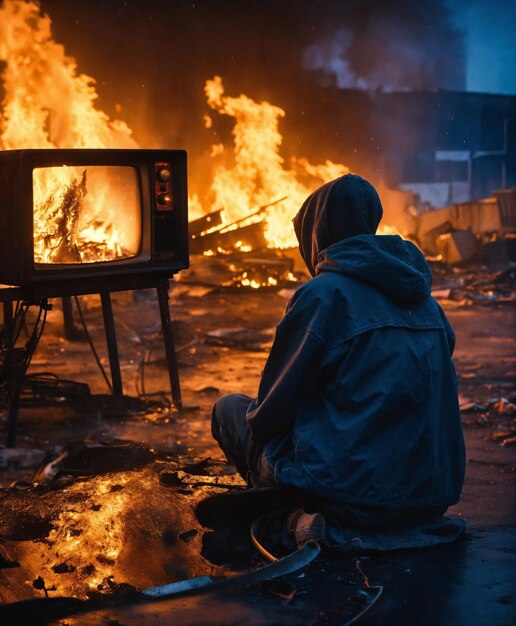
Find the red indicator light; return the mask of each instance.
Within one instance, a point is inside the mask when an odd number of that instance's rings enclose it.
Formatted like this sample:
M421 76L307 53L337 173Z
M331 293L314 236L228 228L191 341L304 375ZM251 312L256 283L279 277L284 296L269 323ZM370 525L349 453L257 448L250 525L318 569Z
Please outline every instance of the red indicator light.
M158 196L158 203L162 205L168 205L172 203L172 197L170 194L166 193L160 193Z

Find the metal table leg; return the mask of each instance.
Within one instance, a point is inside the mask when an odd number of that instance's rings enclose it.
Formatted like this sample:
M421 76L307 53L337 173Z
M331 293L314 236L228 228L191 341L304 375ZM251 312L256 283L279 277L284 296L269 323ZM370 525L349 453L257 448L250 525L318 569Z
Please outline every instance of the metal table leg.
M168 279L159 283L157 287L157 292L160 310L163 335L167 360L173 405L178 409L182 409L182 402L178 366L172 327L169 303L169 284Z
M13 319L13 302L11 301L4 301L3 304L3 326L6 327L10 325L12 323Z
M19 399L21 390L18 381L10 384L8 393L9 395L9 401L7 421L7 429L6 448L12 448L16 447L16 434Z
M123 392L120 365L114 321L111 300L109 292L100 292L106 338L111 374L113 391L113 395L122 397Z

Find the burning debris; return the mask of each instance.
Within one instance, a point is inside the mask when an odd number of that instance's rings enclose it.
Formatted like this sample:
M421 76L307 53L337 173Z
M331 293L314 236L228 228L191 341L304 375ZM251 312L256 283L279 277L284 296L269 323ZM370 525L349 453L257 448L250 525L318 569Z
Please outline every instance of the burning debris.
M56 462L65 474L77 476L55 485L40 484L22 492L3 491L1 495L3 510L10 512L0 521L0 532L3 552L9 554L21 567L8 569L9 584L0 591L1 602L41 596L37 584L34 589L30 582L41 577L50 595L83 598L115 593L121 585L142 588L202 574L213 574L219 570L201 556L202 529L193 512L192 503L206 492L194 485L171 492L171 488L162 484L158 473L182 469L177 461L160 460L154 467L150 462L157 456L147 451L145 463L126 448L102 447L102 458L92 456L84 447L77 455L66 457L69 465L81 465L90 457L90 468L79 468L79 475L64 466L62 461ZM120 469L132 459L126 470ZM149 557L142 561L142 552Z
M86 180L86 169L82 174L80 182L74 180L71 185L66 188L60 205L52 212L53 198L49 198L44 204L43 208L43 212L50 213L50 220L57 220L57 227L56 231L53 235L44 235L45 244L51 247L51 252L49 258L52 262L59 263L80 263L82 260L76 241L78 222L82 207L82 200L87 193ZM57 237L59 241L58 245L53 249L50 242L53 237Z
M247 251L265 248L267 244L264 234L264 220L260 219L270 207L277 205L285 201L288 197L283 197L258 208L251 213L240 218L229 224L223 223L222 210L215 211L190 223L189 228L191 241L190 248L192 253L204 253L207 257L217 253L224 254L230 254L235 251L247 252Z
M227 225L222 225L222 210L215 211L206 216L190 222L190 249L193 254L202 254L190 270L181 274L180 282L191 283L212 284L225 289L235 290L264 288L278 290L298 280L293 273L294 261L279 251L267 247L264 231L265 220L255 221L243 226L239 224L261 217L272 206L283 202L287 198L281 198L258 209L250 214Z
M137 256L140 245L140 202L137 196L138 189L133 168L118 165L107 167L96 165L83 169L75 166L41 167L35 169L33 182L35 195L34 214L34 252L35 262L41 264L60 264L93 263Z
M277 291L297 285L302 278L299 273L293 273L294 261L285 252L265 249L255 252L210 255L193 257L194 262L191 269L182 272L177 282L183 285L211 286L231 292L242 292L263 289L269 291Z
M266 247L266 242L263 229L263 223L260 221L236 228L236 227L225 226L192 236L191 240L190 251L194 254L205 254L205 256L212 256L216 254L231 254L238 251L245 252L254 249L262 249Z
M219 114L231 117L236 121L232 133L235 145L228 150L223 143L213 146L212 154L215 164L213 179L206 203L201 203L198 197L193 197L191 203L194 213L206 214L203 205L211 206L208 211L216 211L223 207L223 224L229 226L253 216L251 207L260 206L256 216L264 214L263 234L269 248L288 248L298 245L291 224L291 220L308 194L320 183L350 172L345 165L329 161L320 165L313 165L305 159L293 158L288 168L280 152L283 138L279 130L279 119L285 116L284 110L266 101L257 102L245 95L232 97L225 94L221 76L216 76L204 84L208 105ZM214 120L207 116L207 125L212 128ZM245 239L241 239L244 245L249 245ZM271 202L274 197L282 199Z

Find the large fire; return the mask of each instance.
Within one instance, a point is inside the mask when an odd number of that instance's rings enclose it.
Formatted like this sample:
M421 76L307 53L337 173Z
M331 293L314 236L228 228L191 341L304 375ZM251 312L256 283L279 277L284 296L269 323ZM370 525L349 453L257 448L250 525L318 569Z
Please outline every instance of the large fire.
M349 172L347 166L327 160L323 165L312 165L305 159L293 159L289 167L285 167L285 161L279 152L283 139L278 127L280 118L285 116L284 110L265 101L257 102L246 96L232 97L225 95L221 76L217 76L205 83L205 92L209 106L218 113L233 117L236 121L233 129L234 145L229 166L224 160L227 150L223 145L213 146L212 153L215 159L223 159L215 168L211 191L213 197L212 210L223 207L226 222L231 223L251 213L253 208L266 205L280 198L286 197L283 201L269 208L265 215L266 222L264 231L269 247L282 248L292 247L298 245L290 222L306 197L317 185ZM213 122L208 116L206 122L208 126ZM311 179L312 185L306 184L305 179Z
M0 115L0 149L57 148L137 148L130 129L123 121L113 120L95 106L97 96L94 79L78 72L76 63L52 37L50 18L42 13L38 4L30 0L4 0L0 10L0 61L5 63L2 75L4 98ZM267 102L257 102L246 96L232 97L225 95L221 76L206 81L205 90L208 105L214 112L234 118L234 146L213 145L214 172L210 200L202 206L197 196L190 197L191 213L205 214L222 207L225 224L239 223L262 206L269 207L251 219L264 221L264 233L270 247L283 248L297 246L291 220L308 194L320 184L349 172L345 165L329 161L315 166L303 158L295 158L287 165L280 153L283 138L279 130L279 120L286 115L284 110ZM34 255L36 263L88 263L132 256L137 253L140 228L137 217L127 220L126 203L137 205L137 199L118 198L112 176L131 176L130 172L106 172L101 168L50 167L35 171L33 184L35 199L34 234ZM53 549L41 554L41 561L34 565L34 575L42 565L80 567L85 554L97 555L99 566L83 572L85 590L61 584L60 591L85 596L87 589L97 589L104 578L114 572L123 546L122 518L130 499L124 490L114 490L112 478L92 479L92 492L73 509L59 512L51 536ZM66 488L72 496L81 494L83 486L79 483ZM242 285L261 286L244 273ZM247 241L240 240L237 247L243 252L251 249ZM60 579L57 574L49 581L57 585ZM269 276L267 284L274 284L275 279ZM206 125L214 121L207 115Z
M85 263L131 257L138 253L140 226L140 203L138 195L139 186L136 171L130 167L110 167L92 166L86 167L62 167L40 168L34 170L33 186L35 199L34 226L34 259L36 263Z
M138 147L131 135L131 130L123 121L109 119L108 115L94 106L97 96L94 79L78 72L76 62L65 54L64 47L53 40L50 19L34 1L4 0L0 13L0 60L6 62L2 77L5 94L0 115L0 149L51 148L113 148ZM44 263L88 262L110 260L135 253L134 240L139 237L138 224L133 224L133 232L121 227L123 211L120 199L114 198L109 180L102 180L100 171L88 173L97 180L88 202L82 202L88 191L88 176L71 168L48 168L38 172L34 182L35 207L34 228L35 262ZM129 250L125 247L128 239L132 242Z
M222 78L216 75L204 85L208 105L217 113L234 118L233 147L217 144L212 146L212 156L216 163L210 190L211 199L209 211L223 208L223 217L226 224L240 223L248 215L252 216L248 222L264 219L264 232L269 248L297 247L297 242L291 221L308 195L318 186L350 172L346 165L328 160L322 164L314 165L303 157L294 157L288 165L280 153L283 137L279 129L279 120L286 115L284 110L266 101L257 102L245 95L234 97L225 95ZM201 214L206 212L196 196L189 201L194 213ZM394 226L382 225L378 234L394 234L398 232ZM255 215L254 209L261 206L269 206L261 215ZM205 116L205 125L209 128L214 124L211 116ZM245 242L240 242L239 250L245 249Z
M31 0L4 0L0 13L0 60L6 62L2 76L5 95L0 114L0 149L47 148L115 148L138 147L126 122L111 119L95 106L97 95L94 79L78 72L75 60L65 54L64 47L52 39L50 16L42 13L37 3ZM286 248L298 245L290 222L304 200L314 188L349 171L345 165L329 161L315 166L305 158L294 158L287 164L280 153L283 138L278 126L285 110L266 101L257 102L245 95L232 97L225 94L221 76L216 76L204 84L207 103L214 112L234 118L233 146L219 144L212 146L214 168L209 197L201 202L195 193L190 197L190 216L200 216L222 207L223 224L239 224L259 206L272 205L246 222L263 221L265 238L269 247ZM100 171L93 191L88 185L94 173L67 168L50 168L39 171L34 181L35 205L34 234L35 261L39 263L79 263L111 260L137 254L140 222L136 219L127 219L126 208L121 199L114 196L108 180L99 182ZM239 251L250 251L249 241L240 240ZM207 126L212 125L213 120L208 114L204 119Z

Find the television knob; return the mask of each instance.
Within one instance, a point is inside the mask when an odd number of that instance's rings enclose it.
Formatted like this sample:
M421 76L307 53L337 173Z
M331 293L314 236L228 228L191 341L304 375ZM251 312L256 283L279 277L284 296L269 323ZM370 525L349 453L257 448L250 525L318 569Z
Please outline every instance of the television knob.
M172 202L172 198L171 194L167 193L160 193L158 196L158 203L162 205L170 205Z
M159 168L157 172L157 177L159 181L163 182L167 182L171 180L172 176L170 169L166 168Z

